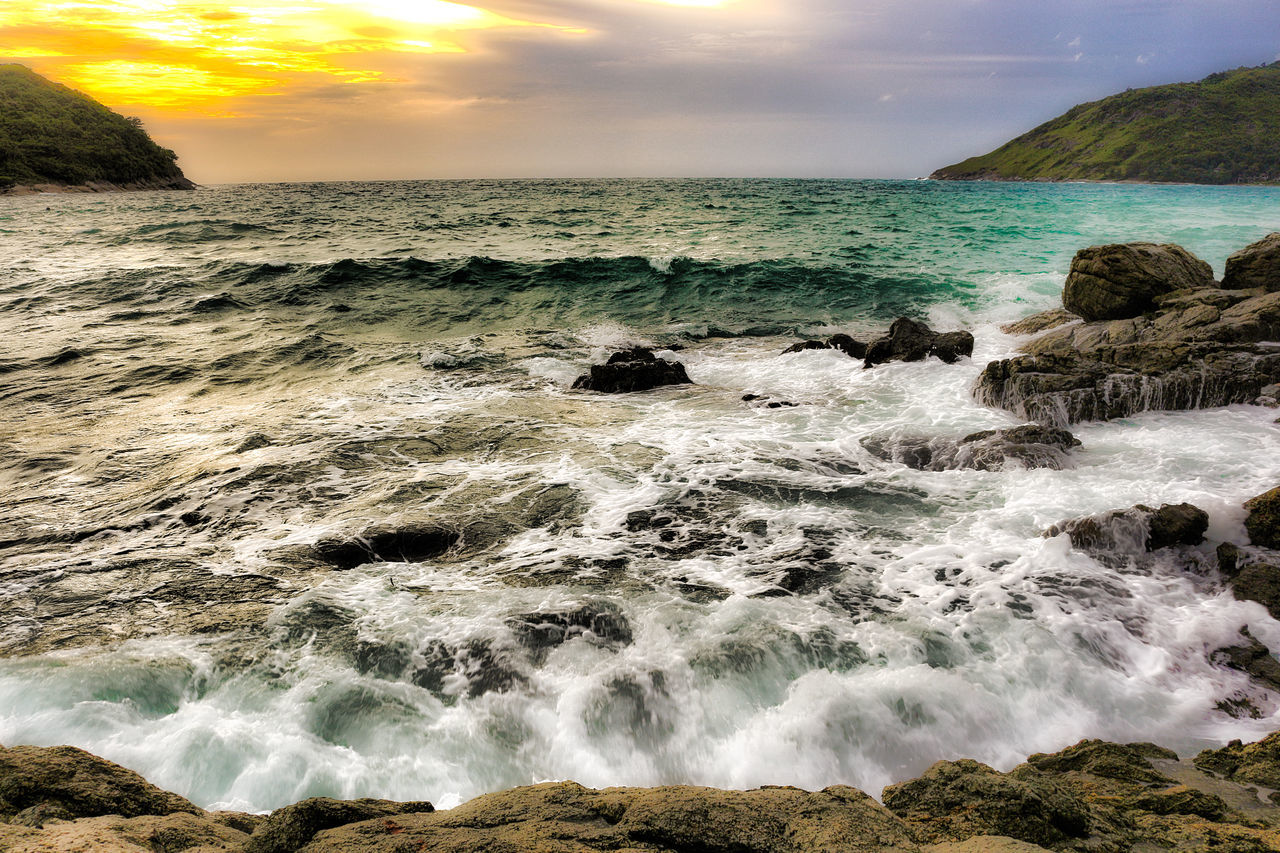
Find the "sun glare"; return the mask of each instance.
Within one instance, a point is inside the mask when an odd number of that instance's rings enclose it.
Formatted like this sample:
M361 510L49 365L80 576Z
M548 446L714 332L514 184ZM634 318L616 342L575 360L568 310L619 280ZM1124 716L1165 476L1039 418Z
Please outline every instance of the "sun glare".
M466 52L466 32L498 28L543 28L571 35L582 30L505 17L480 7L438 0L246 0L0 0L0 59L46 60L30 63L43 72L117 106L138 104L171 111L208 111L214 102L257 93L275 94L295 86L329 83L394 82L372 59L378 54Z

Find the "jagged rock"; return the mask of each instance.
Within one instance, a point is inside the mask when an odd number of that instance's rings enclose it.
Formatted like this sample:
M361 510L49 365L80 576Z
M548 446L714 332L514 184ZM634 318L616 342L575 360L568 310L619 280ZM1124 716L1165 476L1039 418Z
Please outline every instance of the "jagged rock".
M1155 296L1172 291L1209 287L1213 285L1212 267L1175 244L1131 243L1096 246L1080 250L1073 259L1063 293L1063 305L1069 311L1087 320L1112 320L1133 317L1155 309Z
M1144 792L1126 800L1127 807L1160 815L1196 815L1211 821L1220 821L1227 815L1228 807L1221 797L1194 789L1185 785L1178 785L1164 790Z
M1040 312L1010 323L1001 326L1001 331L1013 335L1031 335L1070 323L1079 321L1083 318L1063 308L1056 308Z
M864 367L870 367L890 361L919 361L932 354L947 363L953 363L961 357L972 355L974 340L970 333L962 331L943 333L935 332L925 324L901 316L892 323L887 335L872 342L865 348Z
M782 786L748 791L729 791L681 786L592 790L571 782L541 784L485 795L448 811L368 821L322 832L299 853L372 853L376 851L429 850L433 853L475 853L481 851L536 853L589 853L593 851L685 851L701 853L921 853L905 826L869 796L855 789L839 786L812 793Z
M1280 486L1245 502L1244 507L1248 512L1244 523L1252 544L1271 549L1280 549Z
M328 829L377 818L386 818L408 814L432 813L434 809L430 802L397 802L375 799L361 799L346 801L318 797L309 799L275 810L257 826L244 849L245 853L293 853L309 843L318 832Z
M1176 752L1150 743L1117 744L1099 740L1084 740L1057 753L1049 754L1037 753L1028 757L1027 763L1039 771L1055 773L1078 772L1129 783L1173 785L1175 781L1156 770L1149 760L1154 759L1177 760Z
M1222 749L1201 751L1194 760L1196 767L1243 784L1256 784L1275 789L1280 789L1280 732L1276 732L1258 742L1246 745L1236 739Z
M1280 232L1274 232L1260 240L1232 254L1226 261L1222 287L1226 289L1246 289L1260 287L1270 291L1280 290Z
M1089 832L1089 809L1084 803L1046 776L1021 779L999 773L988 766L968 759L937 762L918 779L887 787L883 793L883 802L888 809L913 825L923 840L934 841L961 840L974 835L1001 835L1036 844L1047 845L1087 836Z
M1082 443L1066 430L1031 424L1017 427L980 431L957 440L936 438L888 436L868 436L861 440L862 446L878 458L899 463L918 470L944 470L964 468L991 471L1003 470L1010 461L1028 468L1046 468L1058 470L1071 466L1067 453Z
M593 365L588 373L579 376L572 385L573 389L589 390L607 393L622 393L647 390L661 386L691 383L683 363L657 358L651 350L639 346L628 350L615 352L604 365Z
M178 812L203 813L196 806L180 796L161 790L130 770L71 746L42 747L15 746L10 748L0 747L0 818L12 817L25 810L43 806L49 818L64 813L77 818L104 815L131 817L146 815L167 815Z
M807 340L790 345L784 350L782 354L788 354L810 350L823 350L833 348L828 343L816 340Z
M839 333L831 336L828 340L828 344L833 348L840 350L852 358L859 359L865 358L868 344L857 340L846 334Z
M1194 545L1200 543L1208 526L1208 514L1191 504L1183 503L1176 505L1166 504L1157 509L1140 504L1128 509L1112 511L1056 524L1044 531L1043 536L1051 537L1066 533L1070 538L1074 547L1091 552L1129 552L1141 550L1151 551L1176 545Z
M311 547L312 555L317 559L339 569L348 569L374 562L417 562L438 557L457 545L461 538L461 531L454 527L435 523L419 522L392 527L384 526L371 527L354 536L321 538Z

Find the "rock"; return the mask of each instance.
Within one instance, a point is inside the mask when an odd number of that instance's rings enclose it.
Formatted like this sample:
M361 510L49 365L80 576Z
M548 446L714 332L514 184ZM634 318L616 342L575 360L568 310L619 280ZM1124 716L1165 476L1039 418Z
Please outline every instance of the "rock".
M1260 287L1270 291L1280 290L1280 232L1274 232L1260 240L1232 254L1226 261L1222 285L1223 289L1247 289Z
M868 346L867 344L856 340L847 334L839 333L831 336L828 340L828 344L833 348L840 350L852 358L859 359L865 358Z
M1125 803L1127 807L1162 815L1196 815L1211 821L1221 821L1226 815L1229 807L1220 797L1194 789L1185 785L1178 785L1164 790L1144 792L1128 799Z
M810 350L823 350L832 348L830 344L816 340L806 340L789 346L784 350L782 354L788 354Z
M976 761L962 760L937 762L920 778L885 788L882 800L888 809L916 827L922 839L930 841L959 841L974 835L1001 835L1043 846L1089 835L1089 809L1084 803L1046 776L1034 775L1027 779L1012 778Z
M1223 541L1216 549L1217 566L1220 573L1228 577L1234 576L1237 572L1240 553L1239 547L1233 543Z
M868 436L861 440L862 446L878 458L906 465L917 470L947 470L963 468L990 471L1004 470L1010 462L1029 468L1044 468L1060 470L1071 466L1067 453L1081 443L1066 430L1032 424L1011 428L988 430L974 433L957 440L891 436Z
M1280 486L1263 494L1250 499L1243 504L1248 513L1244 522L1252 544L1271 549L1280 549Z
M1194 545L1200 543L1208 526L1208 515L1197 507L1184 503L1176 505L1164 504L1158 510L1142 504L1124 510L1115 510L1087 517L1060 522L1044 531L1043 536L1051 537L1066 533L1070 538L1074 547L1091 552L1122 552L1151 551L1176 545Z
M1259 682L1274 690L1280 691L1280 664L1265 645L1252 636L1246 628L1241 630L1242 644L1234 646L1221 648L1211 653L1210 660L1215 664L1246 673Z
M902 316L893 322L887 335L867 345L864 355L864 368L891 361L918 361L934 354L946 363L953 363L961 358L972 354L974 342L972 335L963 331L939 333L924 324Z
M1256 784L1275 789L1280 789L1280 732L1276 732L1255 743L1244 745L1238 740L1233 741L1225 747L1217 750L1205 750L1198 754L1194 760L1195 766L1205 771L1214 773L1236 782L1244 784Z
M328 829L377 818L386 818L408 814L430 813L434 811L432 804L425 802L397 802L375 799L359 799L345 802L317 796L274 811L257 826L244 849L245 853L293 853L311 841L318 832Z
M1080 321L1081 317L1062 308L1056 308L1034 314L1017 321L1002 325L1001 329L1004 333L1014 335L1031 335L1067 324Z
M606 600L600 600L579 606L557 610L543 610L509 617L507 621L521 645L531 648L542 649L556 646L576 637L583 636L598 644L628 644L632 642L632 632L628 622L617 606Z
M956 362L963 357L968 357L972 355L975 343L973 335L966 331L954 331L956 332L938 333L934 339L930 353L949 365Z
M1280 619L1280 562L1279 555L1263 555L1251 554L1248 561L1229 579L1233 594L1237 599L1254 601L1263 605L1274 618Z
M197 807L182 797L159 789L132 771L77 748L68 746L47 747L16 746L8 748L0 747L0 818L10 818L25 810L29 822L66 814L77 818L104 815L131 817L146 815L167 815L179 812L202 813Z
M1054 773L1076 772L1119 781L1144 785L1151 784L1172 785L1175 781L1156 770L1150 759L1178 760L1177 754L1171 750L1148 743L1117 744L1098 740L1083 740L1057 753L1049 754L1038 753L1028 757L1027 763L1039 771Z
M461 538L461 532L454 527L426 522L418 522L393 527L385 526L371 527L354 536L320 538L311 549L313 557L340 570L375 562L417 562L438 557L457 545Z
M473 853L480 851L505 851L525 853L589 853L593 851L684 851L700 853L921 853L906 827L882 806L857 789L837 786L813 793L781 786L741 792L682 786L591 790L572 782L546 783L485 795L448 811L368 821L322 832L300 853L372 853L376 851L429 850L433 853Z
M648 349L637 347L626 351L615 352L604 365L593 365L588 374L580 375L573 384L574 389L589 390L607 393L622 393L647 390L662 386L691 383L683 364L658 358Z
M1155 296L1172 291L1210 287L1214 284L1211 267L1179 246L1173 244L1132 243L1095 246L1080 250L1073 259L1063 293L1063 307L1088 321L1121 319L1140 315L1155 308Z
M113 815L82 818L72 821L51 823L40 829L0 824L0 849L12 853L140 853L224 853L241 853L248 838L246 834L220 822L215 814L209 816L175 812L171 815L124 818Z

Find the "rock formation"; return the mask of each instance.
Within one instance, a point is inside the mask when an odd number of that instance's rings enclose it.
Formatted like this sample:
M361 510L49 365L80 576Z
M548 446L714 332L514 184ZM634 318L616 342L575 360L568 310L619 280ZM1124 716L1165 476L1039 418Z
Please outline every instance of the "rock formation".
M572 388L609 393L620 393L649 390L660 386L691 383L683 364L657 358L651 350L639 346L628 350L615 352L604 365L593 365L588 373L579 376L573 384Z

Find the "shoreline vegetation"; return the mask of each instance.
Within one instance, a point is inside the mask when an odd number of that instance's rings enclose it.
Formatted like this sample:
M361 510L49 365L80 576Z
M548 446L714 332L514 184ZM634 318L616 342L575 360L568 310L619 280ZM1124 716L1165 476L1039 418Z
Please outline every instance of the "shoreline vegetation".
M120 766L71 746L0 748L0 848L25 853L102 849L125 853L214 853L397 853L424 849L441 853L590 853L594 851L697 853L1034 853L1038 851L1225 851L1265 853L1280 846L1280 734L1246 745L1238 740L1188 759L1155 744L1085 740L1053 754L1035 754L1005 774L971 759L940 760L919 777L885 787L879 802L856 788L838 785L815 792L780 785L740 791L691 786L589 789L570 781L541 783L483 795L454 808L437 812L431 803L315 797L262 814L205 810Z
M0 195L27 195L41 193L86 193L151 190L191 190L196 188L177 165L177 154L152 142L139 119L120 115L84 94L50 81L19 64L0 65Z
M1212 74L1200 81L1135 89L1076 106L989 153L938 169L930 177L935 180L1160 183L1273 185L1280 182L1280 62L1253 68L1243 68Z

